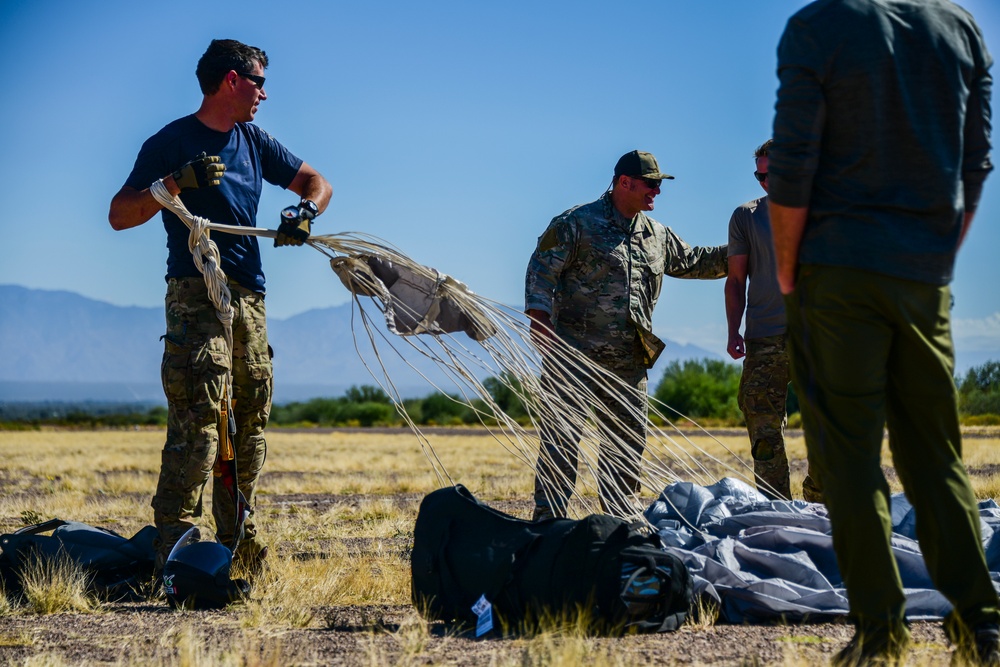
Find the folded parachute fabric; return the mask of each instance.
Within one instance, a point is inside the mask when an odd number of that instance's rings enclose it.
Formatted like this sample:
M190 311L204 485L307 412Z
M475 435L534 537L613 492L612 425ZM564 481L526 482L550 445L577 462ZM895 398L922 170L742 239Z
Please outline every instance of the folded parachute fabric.
M356 295L378 298L383 304L388 329L398 335L411 335L424 333L441 334L461 331L478 341L483 341L496 334L497 328L470 298L461 298L470 293L466 285L427 266L418 271L383 258L365 255L337 257L331 260L331 266L347 289Z
M735 623L822 621L848 614L849 605L833 549L825 506L798 501L770 501L744 482L728 478L706 487L684 482L669 485L646 511L644 516L656 529L667 551L679 557L693 574L695 593L719 606L721 621ZM945 617L952 605L933 587L916 538L913 510L903 493L892 496L893 548L907 597L906 610L909 620L935 620ZM994 582L1000 591L1000 506L992 499L979 502L983 543Z

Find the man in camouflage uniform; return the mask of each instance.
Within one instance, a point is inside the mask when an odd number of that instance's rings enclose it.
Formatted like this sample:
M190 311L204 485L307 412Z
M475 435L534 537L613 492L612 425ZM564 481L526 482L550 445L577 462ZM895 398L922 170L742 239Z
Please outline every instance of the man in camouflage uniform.
M172 547L202 513L202 494L213 468L228 421L223 415L225 381L231 371L233 391L228 404L235 419L236 435L232 443L236 459L237 486L251 506L234 557L252 575L262 564L267 551L257 534L252 507L267 448L263 433L269 417L272 392L272 364L266 329L263 274L257 237L213 233L232 295L232 350L188 246L189 229L176 215L161 206L150 192L150 184L159 180L172 196L178 196L193 214L224 224L254 227L263 180L298 193L301 203L285 210L275 245L300 245L308 238L310 221L328 206L332 188L320 174L251 122L260 103L266 99L263 71L269 63L264 51L233 40L214 40L198 63L196 73L204 97L199 111L169 124L144 143L130 175L112 201L108 220L116 231L142 225L161 210L168 245L166 311L162 380L168 403L168 427L157 488L152 503L158 535L157 566L161 570ZM213 509L219 541L232 548L238 538L235 499L217 479L213 486Z
M636 397L609 396L592 382L583 381L607 409L596 415L612 442L602 441L598 474L601 505L605 512L626 517L635 514L641 459L646 440L646 376L665 345L652 332L652 314L661 289L664 274L682 278L715 279L726 275L726 246L692 248L670 230L643 213L652 210L662 179L674 178L661 172L652 154L633 150L618 159L611 189L595 202L575 207L554 218L539 239L526 273L526 312L531 321L532 334L546 358L542 381L558 398L566 384L555 376L549 341L553 336L579 351L637 392ZM563 515L575 485L580 439L564 427L544 420L541 426L541 449L536 473L534 521Z
M728 261L729 267L725 288L726 312L729 332L727 351L733 359L745 358L738 396L739 406L744 415L750 440L757 488L769 497L791 499L789 466L784 443L787 392L789 380L789 360L786 347L786 319L783 299L777 283L766 195L739 206L733 213L729 225ZM768 152L773 141L769 140L755 150L755 176L764 191L768 191ZM822 502L822 495L811 475L807 474L803 484L803 497L810 502ZM745 336L741 336L739 327L746 311Z

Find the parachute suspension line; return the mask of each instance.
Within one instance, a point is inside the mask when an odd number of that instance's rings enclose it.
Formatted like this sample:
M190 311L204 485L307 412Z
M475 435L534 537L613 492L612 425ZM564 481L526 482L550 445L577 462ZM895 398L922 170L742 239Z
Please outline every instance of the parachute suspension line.
M353 302L357 307L367 336L382 372L381 379L371 368L358 346L356 332L353 325L355 310L352 306L352 336L355 349L366 368L378 385L391 399L398 414L402 417L416 437L440 485L456 485L431 444L427 438L418 427L404 407L403 398L391 378L382 361L368 314L362 308L357 296L353 295ZM399 354L397 350L390 345L390 349ZM384 338L383 332L378 332L380 336Z
M231 301L231 292L228 286L227 279L221 265L221 258L217 245L210 239L209 230L212 225L207 219L191 214L181 200L171 195L161 179L150 186L150 192L157 201L176 215L190 230L188 244L194 264L204 278L209 298L215 307L217 316L224 328L227 346L231 353L233 348L232 327L234 316ZM231 371L227 380L231 391Z
M480 421L494 419L508 428L519 428L516 423L500 409L475 377L475 373L461 363L458 352L452 349L436 336L431 338L441 345L441 352L435 352L427 342L425 337L406 337L406 342L422 356L436 362L438 366L450 372L450 377L464 395L464 401L450 396L440 384L411 363L394 347L381 330L378 336L386 341L404 364L405 363L432 387L458 404L472 409ZM412 429L426 443L426 439L402 407L402 400L397 398L397 408ZM376 357L381 361L372 331L368 328L369 338L376 352ZM484 401L487 405L486 410L475 406L476 399ZM385 375L387 384L393 384L383 364L381 369ZM371 368L358 348L359 355L371 373ZM364 316L364 310L359 301L355 301ZM516 457L521 451L508 449ZM376 377L376 382L384 388L383 381ZM365 326L369 328L369 319L365 315ZM487 431L496 439L496 433L491 430ZM449 343L455 342L456 350L460 349L456 342L449 339ZM530 461L524 460L530 467ZM435 460L440 461L435 453Z
M192 215L180 199L171 195L162 181L158 180L150 186L150 192L159 203L172 212L189 228L188 247L195 265L204 278L209 299L215 307L217 317L222 325L227 349L231 359L233 352L233 334L234 310L232 306L232 296L227 277L222 268L220 253L217 246L211 239L209 233L212 223L205 218ZM221 483L231 495L236 514L232 542L226 545L233 553L242 539L244 523L251 509L239 487L236 467L234 438L236 434L234 412L232 362L225 374L224 384L222 388L220 418L218 429L219 444L216 462L213 467L214 483Z
M405 409L403 399L383 359L385 344L407 366L437 391L472 412L493 439L553 489L574 487L572 481L540 448L540 432L559 432L568 441L579 442L579 477L572 505L584 513L599 513L602 469L634 463L635 451L645 450L640 472L640 485L658 495L667 484L683 480L710 485L723 470L753 485L753 469L704 428L699 434L711 438L727 455L725 460L701 448L662 411L679 414L655 399L646 396L559 339L552 340L543 362L523 313L471 292L464 284L414 261L393 245L361 232L311 236L305 243L326 256L333 270L353 296L352 329L355 350L377 384L390 398L415 436L440 483L455 484L433 445ZM213 275L219 259L200 241L210 230L274 238L273 230L214 224L192 215L161 186L163 199L153 194L192 228L192 243ZM507 415L494 393L505 392L523 406L528 424ZM398 349L401 340L420 358L431 360L444 380L431 377ZM369 296L394 338L375 326L360 296ZM355 323L355 308L375 358L371 362L362 351ZM645 442L618 415L647 425ZM634 516L637 508L619 506L603 508L624 516ZM442 327L439 323L457 315L463 324L457 328ZM456 331L464 331L478 346L468 346ZM493 393L480 378L490 378ZM639 414L642 405L648 406L648 414ZM214 288L206 274L210 295Z
M221 265L221 258L217 245L210 239L209 230L211 223L207 219L191 214L181 200L171 195L162 181L158 180L150 186L150 192L159 203L172 212L189 227L188 247L195 265L204 278L209 298L215 307L217 317L223 326L224 334L228 350L232 355L233 345L232 325L234 320L234 313L231 302L231 292L228 286L228 281ZM224 393L227 397L232 396L232 369L227 372Z
M546 367L552 380L542 382L542 362L522 313L475 294L456 281L443 280L440 273L414 262L397 250L361 233L311 237L314 247L326 249L331 266L354 296L368 296L385 317L391 331L401 319L417 325L407 331L392 331L402 338L380 338L394 348L401 339L421 356L430 358L461 394L452 396L399 352L399 358L439 391L472 411L495 441L554 487L569 486L570 479L555 466L543 464L537 434L544 423L580 442L580 466L591 474L578 480L581 491L574 502L588 512L596 512L600 469L623 463L640 445L646 449L646 460L641 470L642 485L658 494L667 483L692 480L705 485L714 481L722 469L753 484L752 469L720 441L702 428L701 434L710 438L735 462L731 463L700 448L660 410L668 408L654 399L648 400L650 420L636 412L648 397L639 402L636 390L557 339L547 353ZM479 345L475 350L462 343L463 337L444 331L434 331L426 311L409 305L391 281L383 284L374 279L365 258L409 272L408 280L421 280L490 334L476 339ZM507 415L478 377L490 376L495 390L510 391L528 411L530 425L522 425ZM615 413L625 414L646 424L652 443L640 443ZM624 514L634 513L634 508L605 508ZM354 303L364 311L365 305L357 298ZM369 335L374 347L379 342Z

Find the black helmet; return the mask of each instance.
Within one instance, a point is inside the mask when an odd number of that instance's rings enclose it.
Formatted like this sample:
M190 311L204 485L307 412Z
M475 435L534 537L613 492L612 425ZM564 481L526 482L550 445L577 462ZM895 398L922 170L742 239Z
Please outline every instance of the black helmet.
M214 541L200 541L200 533L197 527L192 527L174 546L163 569L163 590L171 607L181 607L189 609L218 609L243 599L248 595L250 586L244 579L230 579L232 553L228 548Z

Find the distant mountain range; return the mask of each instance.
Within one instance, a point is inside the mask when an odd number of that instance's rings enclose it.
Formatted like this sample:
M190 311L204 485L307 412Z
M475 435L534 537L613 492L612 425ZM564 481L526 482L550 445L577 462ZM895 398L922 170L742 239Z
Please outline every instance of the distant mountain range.
M164 318L162 307L120 307L65 291L40 290L0 284L0 402L89 401L164 402L159 380ZM311 310L286 319L269 318L269 340L275 352L275 402L279 404L323 396L341 396L349 386L377 384L364 362L382 378L389 376L403 397L423 397L440 388L447 391L454 386L433 363L387 330L379 315L371 329L381 356L376 358L357 309L349 303L340 306ZM671 360L721 356L698 347L670 342L656 368L664 368ZM408 367L407 361L419 369L419 373ZM383 375L379 363L387 369Z

